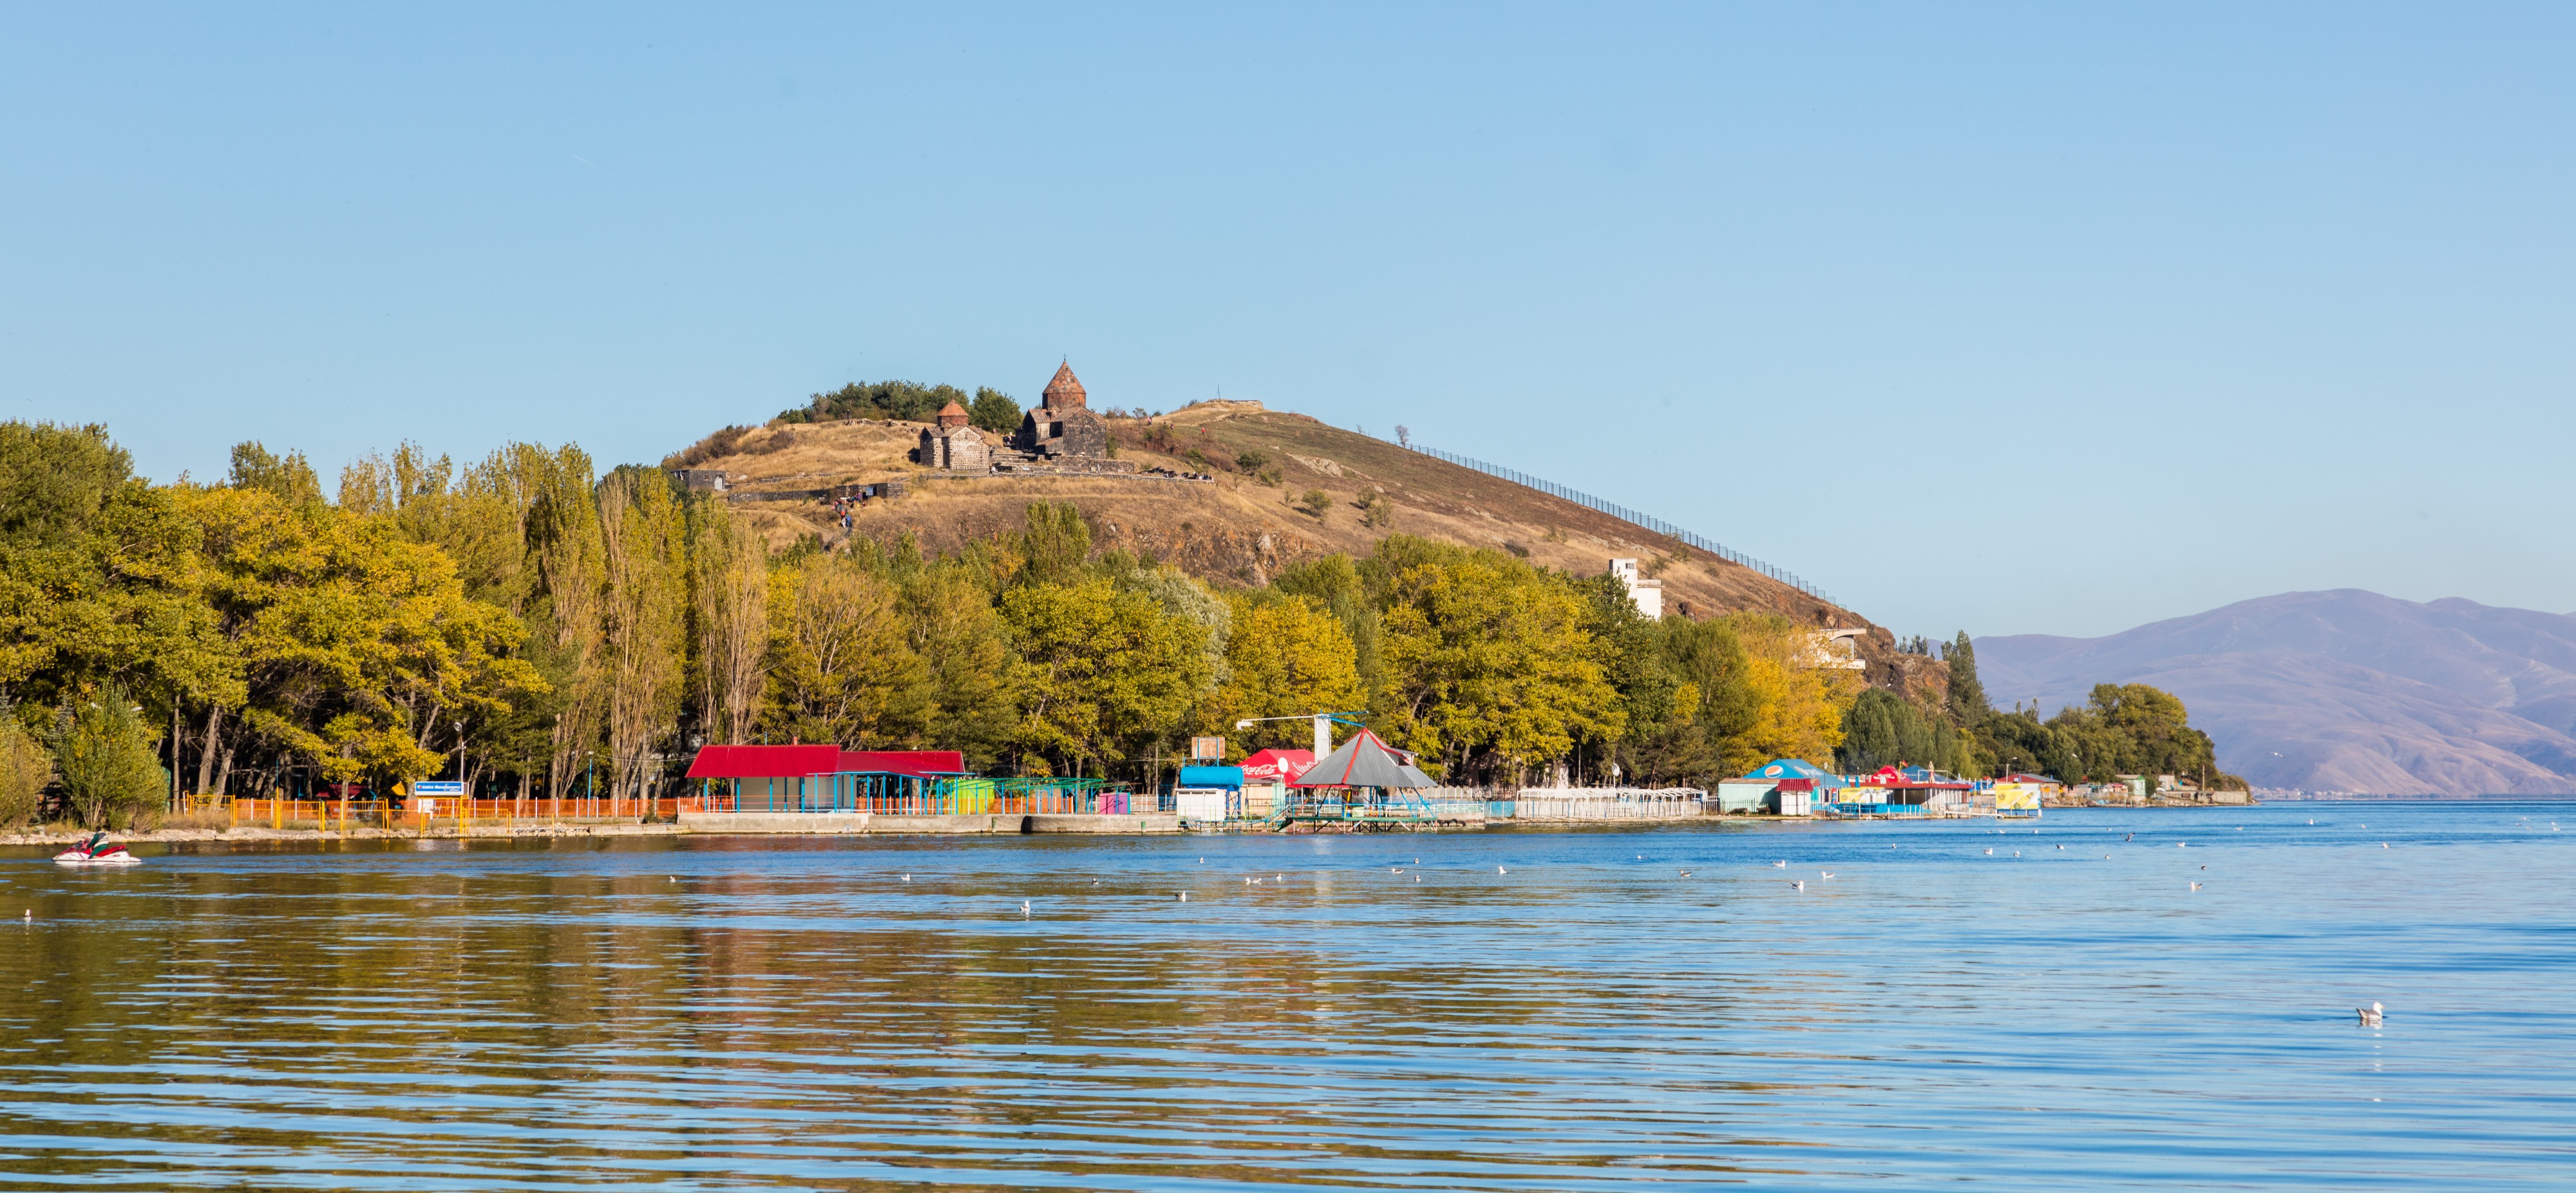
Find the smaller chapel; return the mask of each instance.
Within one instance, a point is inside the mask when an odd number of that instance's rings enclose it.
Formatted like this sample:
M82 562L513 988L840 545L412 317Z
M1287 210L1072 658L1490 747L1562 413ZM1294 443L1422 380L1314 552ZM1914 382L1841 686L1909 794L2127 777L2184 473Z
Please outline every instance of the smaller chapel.
M918 445L912 454L913 462L931 467L957 471L980 472L988 470L992 462L991 450L982 437L970 424L969 413L959 404L952 400L936 414L934 425L920 432Z

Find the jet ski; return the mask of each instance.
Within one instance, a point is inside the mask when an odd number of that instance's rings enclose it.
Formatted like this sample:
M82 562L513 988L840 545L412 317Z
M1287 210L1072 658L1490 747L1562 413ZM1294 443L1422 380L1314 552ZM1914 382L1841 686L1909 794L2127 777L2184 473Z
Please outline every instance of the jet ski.
M88 840L55 856L55 862L68 865L123 865L140 864L141 859L131 854L124 845L108 842L104 831L93 832Z

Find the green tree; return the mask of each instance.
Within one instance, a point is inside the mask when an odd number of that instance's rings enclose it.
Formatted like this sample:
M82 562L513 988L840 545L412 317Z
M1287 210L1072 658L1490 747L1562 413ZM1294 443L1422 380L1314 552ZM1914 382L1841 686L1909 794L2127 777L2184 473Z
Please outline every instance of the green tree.
M1578 738L1614 739L1625 729L1617 695L1604 677L1595 642L1587 631L1585 604L1564 581L1492 550L1471 552L1413 540L1381 553L1390 556L1384 628L1390 704L1383 721L1389 740L1444 761L1444 773L1516 777L1527 769L1567 755Z
M844 556L820 556L772 571L770 584L771 649L763 724L772 741L831 742L849 749L877 749L910 744L916 739L928 695L919 662L910 649L897 611L894 587Z
M1008 395L989 387L980 387L968 407L970 425L983 430L999 434L1008 434L1017 430L1022 420L1022 408Z
M41 810L43 792L55 778L52 755L20 723L13 710L0 709L0 828L21 826L34 820Z
M1078 507L1072 503L1040 502L1031 503L1025 512L1026 526L1018 555L1024 562L1021 579L1035 583L1061 583L1070 581L1091 555L1092 534Z
M1226 598L1232 610L1221 675L1205 700L1198 721L1206 731L1228 737L1230 747L1238 754L1269 747L1299 747L1311 742L1311 729L1304 722L1265 722L1243 732L1233 727L1238 719L1300 716L1320 712L1364 711L1365 700L1355 648L1340 618L1313 597L1279 594L1238 594Z
M49 705L111 681L166 706L178 699L238 703L239 669L217 638L212 616L195 594L190 527L172 511L167 494L131 474L130 456L111 442L103 425L73 427L0 421L0 694Z
M1018 720L1020 663L1006 644L1004 624L987 591L967 566L954 560L942 560L913 569L901 579L898 600L907 646L926 680L919 735L926 747L959 749L970 769L987 770L999 762Z
M1014 743L1077 773L1099 773L1134 756L1139 749L1178 730L1208 680L1204 629L1189 617L1168 612L1154 596L1096 576L1070 584L1023 584L1003 595L1000 612L1023 668L1021 715Z
M1965 631L1960 631L1953 642L1944 646L1948 677L1948 708L1955 724L1972 728L1992 711L1977 672L1972 642Z
M226 483L231 487L263 490L298 508L318 507L325 502L318 477L302 453L291 451L282 457L272 452L257 441L246 441L232 447L230 468Z
M1306 513L1319 519L1330 509L1332 502L1331 496L1321 489L1309 489L1299 500L1299 505Z
M88 698L67 702L60 711L54 748L67 805L75 821L87 828L130 828L161 803L170 775L155 759L156 736L120 685L108 684Z

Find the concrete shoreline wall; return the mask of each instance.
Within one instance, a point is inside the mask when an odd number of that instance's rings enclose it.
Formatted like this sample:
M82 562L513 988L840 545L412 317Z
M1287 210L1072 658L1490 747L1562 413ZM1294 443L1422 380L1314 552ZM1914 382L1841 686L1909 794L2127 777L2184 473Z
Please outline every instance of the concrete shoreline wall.
M773 813L762 812L710 813L681 812L679 819L680 831L692 834L789 835L865 835L1138 834L1180 832L1178 816L1169 814L1083 815L964 814L956 815L896 815L861 812Z

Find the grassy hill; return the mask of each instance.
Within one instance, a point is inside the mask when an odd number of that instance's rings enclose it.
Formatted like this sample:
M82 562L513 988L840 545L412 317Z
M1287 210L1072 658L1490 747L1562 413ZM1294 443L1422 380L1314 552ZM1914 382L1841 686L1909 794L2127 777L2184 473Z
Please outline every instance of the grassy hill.
M1611 557L1637 557L1665 584L1666 610L1696 616L1747 610L1777 612L1811 624L1862 628L1868 620L1748 568L1583 506L1300 415L1265 410L1255 402L1205 402L1150 420L1109 418L1119 457L1150 468L1212 472L1213 482L1139 477L950 476L907 462L922 424L859 419L769 426L715 436L687 454L692 467L726 470L740 510L752 513L779 545L814 532L835 543L842 536L826 505L804 496L762 500L757 495L904 477L907 495L857 512L853 533L888 541L909 529L925 549L948 551L981 536L1019 529L1030 501L1070 501L1084 510L1100 546L1149 553L1212 582L1258 585L1284 565L1335 552L1364 555L1387 533L1404 533L1508 550L1544 567L1598 575ZM1360 497L1382 492L1389 511L1381 525L1365 525ZM1299 504L1310 489L1325 492L1331 503L1318 516ZM1248 452L1267 459L1249 471L1236 464Z

